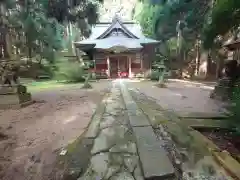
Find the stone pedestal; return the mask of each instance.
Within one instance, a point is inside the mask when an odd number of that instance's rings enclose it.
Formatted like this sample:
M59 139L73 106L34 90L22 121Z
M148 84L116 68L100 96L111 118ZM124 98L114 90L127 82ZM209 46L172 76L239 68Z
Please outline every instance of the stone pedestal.
M238 79L240 78L240 72L239 74L240 67L237 61L235 60L229 60L225 62L225 66L224 68L225 70L223 74L223 78L219 80L218 84L217 85L213 91L210 96L210 98L226 101L231 99L233 91Z
M27 92L27 88L25 86L21 85L15 85L13 86L0 86L0 109L15 108L20 108L22 107L33 103L31 96L31 94Z
M213 91L210 96L210 98L215 99L217 99L223 101L229 100L229 99L231 96L231 80L228 78L223 78L221 79L220 79L218 83L215 87Z

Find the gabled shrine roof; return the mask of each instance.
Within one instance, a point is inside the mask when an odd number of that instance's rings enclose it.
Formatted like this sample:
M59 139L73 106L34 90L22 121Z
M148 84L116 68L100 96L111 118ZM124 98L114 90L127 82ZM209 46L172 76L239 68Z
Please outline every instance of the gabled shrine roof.
M123 30L122 31L125 35L126 36L130 38L137 39L139 38L136 36L126 27L125 26L119 17L116 15L113 19L111 24L101 35L97 37L97 39L101 39L105 38L110 34L112 30L117 29Z
M239 38L237 39L231 38L227 40L223 45L223 47L229 48L227 49L234 51L232 50L239 49L240 49L240 39Z
M160 42L146 37L145 37L142 32L140 25L136 23L132 22L122 22L120 18L117 16L115 16L112 21L111 23L99 23L92 27L92 32L89 38L79 42L75 42L75 46L76 45L81 48L81 47L85 49L84 46L90 45L96 49L108 49L114 46L123 46L129 49L141 49L143 44L155 44ZM121 34L114 35L110 34L115 30L117 29L122 32L121 33Z
M89 38L90 39L95 39L105 32L110 25L111 27L111 23L107 22L103 22L103 23L96 24L96 25L92 27L92 32ZM123 22L123 25L131 32L137 37L140 38L145 36L142 33L140 25L137 24L133 22Z

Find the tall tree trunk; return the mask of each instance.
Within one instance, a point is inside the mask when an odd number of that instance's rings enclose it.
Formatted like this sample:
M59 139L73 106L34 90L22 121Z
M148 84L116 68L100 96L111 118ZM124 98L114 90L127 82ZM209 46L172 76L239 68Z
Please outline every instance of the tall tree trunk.
M5 42L6 54L7 55L6 58L10 58L11 59L14 53L13 51L11 37L10 33L6 32L5 38ZM7 32L7 29L6 30Z
M224 63L224 58L222 57L218 57L217 63L216 74L216 79L218 79L222 78L222 74Z
M180 78L182 78L183 72L183 61L184 63L183 57L184 59L182 49L180 49L179 56L179 63L180 65L179 70L179 74Z
M8 29L5 24L4 22L5 20L6 12L5 7L3 3L0 3L0 31L1 31L0 33L2 44L1 44L3 51L2 57L7 58L9 58L8 47L8 38L7 40Z
M181 21L178 21L176 29L177 29L177 35L178 41L177 39L178 46L177 44L178 48L178 60L180 64L179 73L180 78L182 78L183 70L183 56L182 43L183 39L182 35L182 31L180 27Z
M211 50L208 51L207 60L207 65L206 78L209 78L211 76L212 62Z
M195 74L196 76L199 75L200 61L200 42L197 38L196 51L196 61Z
M30 38L30 36L28 32L25 33L26 39L26 43L28 54L28 60L31 64L32 60L32 50L31 43L32 45ZM30 11L29 2L28 4L29 0L25 0L26 14L29 15L29 9Z
M28 34L26 34L27 38L26 36L27 41L26 46L27 44L28 56L28 60L30 64L32 61L32 49L30 40L28 36Z
M9 58L10 57L9 52L8 43L9 43L7 35L7 29L8 28L5 27L1 28L2 32L1 33L2 37L2 41L3 55L4 58Z

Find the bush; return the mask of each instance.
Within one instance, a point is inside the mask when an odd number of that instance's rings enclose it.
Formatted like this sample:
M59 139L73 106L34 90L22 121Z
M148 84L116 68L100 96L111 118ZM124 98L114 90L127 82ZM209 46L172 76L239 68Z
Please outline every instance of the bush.
M240 134L240 110L239 112L240 106L240 88L238 87L234 89L233 94L232 101L231 101L232 103L228 110L229 110L230 114L229 121L227 121L229 127L235 129L238 134Z
M97 73L91 73L91 75L90 79L92 80L96 80L97 79L96 74Z
M153 71L150 73L150 77L149 78L154 81L158 81L159 79L160 73L157 71Z
M162 74L157 70L152 70L151 72L147 74L147 78L152 80L153 81L158 81L159 80L159 76ZM165 72L164 81L167 82L167 77L168 79L171 75L171 72L169 71L167 71Z
M55 79L59 80L63 80L69 82L84 82L87 74L86 74L83 66L80 66L80 64L76 62L69 62L65 63L66 62L62 63L58 63L57 65L58 69L55 73Z
M134 76L137 78L144 78L144 73L138 73Z
M84 84L82 88L85 89L91 89L92 87L92 86L89 82L90 79L92 74L90 73L89 73L86 78Z
M36 73L37 74L36 77L37 79L41 79L41 77L45 77L47 79L51 79L54 75L54 66L48 65L40 65L39 68Z

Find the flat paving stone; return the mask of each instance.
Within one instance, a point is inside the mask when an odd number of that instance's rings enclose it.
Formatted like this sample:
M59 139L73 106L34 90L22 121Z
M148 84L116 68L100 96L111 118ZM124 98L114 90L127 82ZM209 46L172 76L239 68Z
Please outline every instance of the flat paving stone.
M145 179L151 179L158 178L159 180L162 179L174 177L174 168L167 155L167 153L161 145L161 143L157 139L154 133L152 128L149 126L145 127L133 127L133 131L134 131L136 137L138 150L140 159L142 166L143 172Z
M106 128L102 130L101 131L98 137L95 139L93 148L91 152L93 154L99 153L99 152L108 150L116 144L125 138L125 134L128 130L128 128L124 126L117 126ZM127 140L126 141L127 143Z
M105 114L102 118L101 122L100 123L100 129L108 128L109 127L123 125L127 125L128 123L128 119L124 114L124 112L120 112L119 114L114 116L107 114Z
M121 165L111 165L108 169L108 171L106 175L105 176L106 179L110 179L114 174L116 174L121 171Z
M126 155L128 156L124 156L124 163L128 170L128 171L132 173L133 171L134 173L134 171L137 166L139 162L139 160L138 156L134 155Z
M126 142L128 143L121 144L117 144L114 146L109 150L110 152L119 153L123 152L124 153L137 154L137 148L135 143L130 141Z
M97 135L99 131L99 125L103 114L105 109L105 104L103 103L101 103L95 113L92 118L92 120L86 132L85 137L86 138L95 138Z
M133 100L130 94L126 89L125 87L122 87L122 93L123 97L126 107L129 118L130 123L132 127L141 126L150 126L150 124L148 120L141 110L139 109L137 105Z
M144 180L143 174L142 174L140 166L137 166L134 171L133 173L135 178L135 180Z
M108 172L109 160L109 153L100 153L100 154L93 156L90 162L90 164L86 172L83 177L79 178L79 180L92 180L103 179L107 173Z
M115 120L113 116L109 115L104 115L106 116L103 116L101 121L100 124L100 129L103 129L111 126L115 124Z
M196 112L179 112L177 111L174 113L178 114L179 117L186 118L202 118L202 119L206 118L213 119L217 119L228 118L227 114L223 112L216 113L212 113Z
M136 127L147 126L151 126L149 122L146 118L145 116L144 118L144 115L135 116L131 115L129 115L129 120L132 127Z
M90 153L93 143L93 139L89 139L83 138L80 143L77 139L74 143L74 147L75 148L71 147L71 151L66 154L64 158L68 163L67 163L67 167L65 167L66 173L65 171L64 178L65 179L69 179L69 180L78 178L88 167L88 163L91 158L91 151ZM81 155L79 158L79 154Z
M145 180L153 178L166 177L173 174L174 170L164 150L161 146L162 145L156 138L150 123L145 115L133 100L127 89L119 83L115 83L110 93L105 102L106 106L105 111L99 122L95 124L99 127L96 135L93 140L94 142L91 151L91 156L90 163L87 170L79 180Z
M111 180L135 180L135 178L128 172L123 172L121 173L120 173L111 178Z

